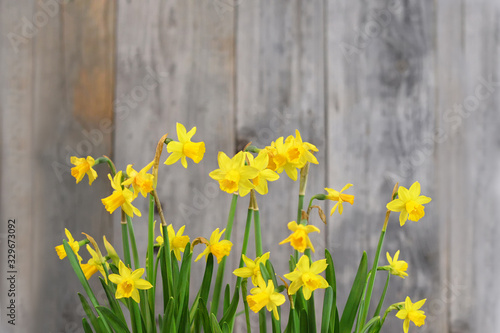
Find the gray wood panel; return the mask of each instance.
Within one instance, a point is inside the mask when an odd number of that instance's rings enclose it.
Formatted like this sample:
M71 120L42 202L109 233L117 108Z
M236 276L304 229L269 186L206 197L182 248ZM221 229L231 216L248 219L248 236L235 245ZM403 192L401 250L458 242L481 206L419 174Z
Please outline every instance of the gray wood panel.
M114 80L113 67L114 3L75 1L65 6L55 3L50 7L41 7L39 2L2 2L2 37L12 32L24 38L16 50L8 40L2 38L2 104L2 221L15 217L17 222L18 280L18 313L16 326L3 327L1 332L53 332L81 330L81 308L76 292L82 289L67 260L60 262L53 247L62 243L65 226L71 231L76 239L83 239L82 231L100 238L112 230L109 216L99 199L110 191L104 165L97 167L100 176L89 189L87 178L77 185L70 173L69 155L111 155L111 132L102 130L100 122L103 118L112 121L112 104ZM36 25L30 35L25 29L30 24ZM2 268L5 259L2 255Z

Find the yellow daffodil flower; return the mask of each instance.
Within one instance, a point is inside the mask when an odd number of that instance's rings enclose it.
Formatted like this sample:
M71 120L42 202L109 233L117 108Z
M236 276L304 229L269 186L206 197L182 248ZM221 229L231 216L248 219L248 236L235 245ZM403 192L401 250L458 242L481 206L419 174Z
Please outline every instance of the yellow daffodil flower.
M258 287L250 289L250 293L253 295L247 295L246 299L251 310L258 313L265 305L268 311L272 311L275 319L279 321L279 315L276 307L282 305L285 301L285 296L276 292L272 280L268 281L267 286L262 277L258 278Z
M232 244L229 240L225 240L219 241L222 235L226 229L224 229L220 233L218 228L212 232L209 243L204 251L196 258L195 262L202 258L204 255L206 260L208 256L211 252L217 259L217 261L219 264L223 257L229 255L231 250Z
M393 258L392 259L388 251L386 254L386 256L389 263L390 273L394 275L399 276L404 279L404 278L409 275L406 273L408 266L407 262L400 260L398 260L400 252L399 249L395 254Z
M416 326L420 327L425 324L425 320L426 316L424 315L424 311L418 310L423 306L426 301L426 299L421 300L415 303L412 303L410 298L406 297L404 304L403 309L399 310L395 317L404 320L403 327L404 333L408 333L409 329L410 321L414 322Z
M220 189L228 193L232 193L239 192L239 196L244 196L249 193L251 189L255 187L250 180L256 178L259 174L259 170L251 166L245 166L245 153L240 151L231 160L224 152L219 152L218 159L219 169L214 170L209 174L212 179L219 181Z
M256 190L259 194L264 195L268 193L268 186L267 181L274 181L279 179L279 175L275 172L267 168L269 161L269 157L266 151L262 150L255 159L251 153L246 153L249 161L249 165L255 168L259 171L257 176L251 180Z
M310 248L314 252L315 252L314 248L309 238L308 234L312 232L321 232L318 228L312 225L308 225L304 226L305 225L298 224L294 221L288 222L288 227L293 233L283 241L279 243L280 245L289 242L294 249L302 253L304 252L306 248Z
M98 271L101 273L105 280L106 280L106 276L105 271L103 265L106 264L107 266L105 259L101 256L88 245L87 244L87 249L88 251L91 255L91 257L86 264L80 264L80 265L85 276L87 280Z
M92 168L95 164L95 160L91 156L87 156L87 158L79 158L72 156L70 160L75 167L71 168L71 175L76 178L76 183L79 183L83 178L86 173L89 179L89 185L93 184L92 183L98 176L97 172Z
M176 126L177 134L179 141L171 141L167 146L167 152L172 153L165 162L166 165L170 165L175 163L180 159L183 166L187 169L187 157L191 158L195 163L199 163L203 158L206 149L204 142L192 142L191 139L196 132L196 127L193 127L190 131L186 133L186 129L184 125L177 123Z
M316 158L311 152L312 151L317 152L318 150L316 146L307 142L303 142L301 136L300 132L296 129L295 133L297 137L290 136L285 140L285 144L286 143L290 142L291 144L287 151L287 157L291 163L295 163L300 170L307 162L315 164L319 164Z
M131 204L134 199L134 195L133 192L126 188L122 188L121 183L122 175L122 171L119 171L115 176L113 180L110 174L107 175L111 182L111 186L113 187L114 191L111 195L101 200L105 207L108 212L113 213L117 208L122 207L126 214L132 218L135 213L137 216L141 216L141 212L135 207Z
M67 240L69 246L70 246L80 262L83 261L81 257L78 253L80 247L78 241L75 241L72 235L69 231L69 230L65 228L65 233ZM62 244L55 247L57 254L61 260L64 259L67 255L63 244Z
M145 290L149 289L153 287L151 283L141 278L144 273L144 268L137 269L132 272L131 268L126 267L124 263L120 261L119 266L119 274L109 274L109 280L117 285L117 288L115 296L116 299L124 298L128 298L132 297L135 302L140 303L140 295L138 289Z
M261 276L260 265L261 263L265 264L268 259L269 259L270 253L268 252L257 258L253 261L244 255L242 255L242 258L246 266L246 267L239 268L233 271L233 274L239 277L246 278L251 277L253 285L258 286L258 280Z
M167 227L169 242L170 250L173 251L175 256L178 261L182 261L181 260L180 252L184 252L185 248L187 244L190 240L189 236L183 234L186 226L182 226L176 234L172 225L171 224ZM161 246L164 242L163 235L163 228L160 229L162 236L157 236L156 240Z
M336 211L337 207L340 215L343 213L343 202L347 202L351 204L352 205L354 201L354 195L350 195L342 193L344 191L354 185L348 184L343 187L341 191L339 192L330 188L325 188L325 190L329 193L326 197L326 199L334 201L338 201L337 202L334 206L331 211L331 216Z
M116 251L112 245L108 242L105 236L103 236L103 241L107 252L107 256L111 259L113 264L118 267L118 266L120 259Z
M400 212L399 220L402 227L408 219L415 222L422 218L425 214L423 205L428 203L432 200L430 197L422 196L420 195L421 191L421 187L419 182L415 182L409 189L409 190L402 186L399 187L398 192L398 198L392 201L387 204L387 209L396 212Z
M147 194L153 191L154 183L154 175L145 173L153 166L154 162L153 161L147 165L142 169L138 172L133 169L133 165L129 164L127 167L126 171L129 178L122 183L122 185L127 186L133 185L134 193L134 197L137 197L140 192L146 198Z
M328 282L321 276L319 274L324 271L327 267L326 259L316 261L310 265L309 259L307 256L303 255L298 262L294 271L283 276L292 282L288 289L289 295L293 295L302 287L303 294L305 299L309 300L313 291L319 288L323 289L329 286Z

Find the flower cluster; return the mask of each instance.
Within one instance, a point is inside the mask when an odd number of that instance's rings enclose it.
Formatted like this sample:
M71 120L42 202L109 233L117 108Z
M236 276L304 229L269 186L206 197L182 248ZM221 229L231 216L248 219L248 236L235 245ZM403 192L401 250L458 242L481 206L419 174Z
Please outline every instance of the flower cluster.
M382 316L380 312L391 276L408 277L408 263L399 259L399 250L392 256L386 252L387 266L378 265L390 213L398 212L401 227L407 220L417 221L425 216L424 205L430 202L431 198L421 195L420 183L416 182L408 188L396 186L392 194L372 268L368 268L366 253L363 255L344 311L351 311L350 318L345 320L334 302L337 288L332 256L326 248L324 259L313 261L310 254L315 252L315 233L321 230L310 222L311 211L316 208L325 225L328 219L320 206L313 205L314 200L335 202L329 214L344 213L344 202L354 206L355 195L344 193L354 185L348 183L339 191L326 187L325 192L311 196L308 207L304 207L309 164L318 164L316 146L303 140L299 131L295 130L295 136L281 137L262 148L250 146L232 156L218 152L218 168L209 173L210 178L218 181L221 190L233 195L226 229L216 228L208 239L200 236L193 239L185 233L185 224L176 231L173 224L167 224L156 189L160 157L164 144L170 154L163 164L171 165L179 161L185 169L188 165L188 158L197 164L201 162L206 151L205 143L191 141L196 132L196 126L188 132L183 124L176 123L178 142L165 136L159 140L154 159L139 170L131 164L119 171L108 157L71 158L73 166L71 173L78 184L87 174L90 186L98 177L96 165L107 163L111 170L107 175L113 192L102 200L105 209L111 214L120 208L123 246L123 257L119 256L111 244L103 237L106 256L102 254L96 241L88 235L78 242L66 228L66 240L55 248L60 259L68 258L83 286L98 316L89 318L95 331L124 331L128 324L122 311L122 305L129 309L132 331L156 332L160 331L205 332L229 332L233 328L240 292L243 294L247 329L250 330L250 310L259 314L259 325L263 331L266 326L266 310L272 313L273 332L281 330L281 307L288 299L291 305L286 332L297 332L306 327L315 331L314 293L325 292L321 327L323 332L333 332L338 327L341 332L380 332L388 313L397 309L396 317L403 320L403 331L407 333L411 322L422 327L426 317L421 309L426 299L413 303L408 296L405 301L390 305ZM278 244L291 245L289 268L283 275L277 275L272 264L271 253L263 251L260 217L256 193L267 195L270 190L268 182L278 181L283 171L295 182L300 175L297 218L287 224L290 234ZM222 318L218 318L226 260L233 250L231 237L238 199L249 194L250 199L239 265L232 273L237 277L232 297L229 285L225 288ZM133 203L140 195L149 200L147 251L142 269L131 219L143 216ZM205 257L205 272L194 302L190 305L190 277L192 257L197 245L205 246L194 259L194 263ZM386 285L372 319L368 316L377 270L387 274ZM98 304L87 281L98 272L103 276L101 281L109 302L109 308ZM158 317L155 313L155 298L161 281L164 309ZM254 223L255 257L247 253L252 218ZM90 258L84 263L80 251L84 245ZM156 232L155 209L161 221L160 232ZM83 323L85 331L93 331L85 317ZM215 264L218 272L212 286L212 279ZM285 223L277 215L276 220L285 228ZM247 292L248 280L254 286ZM88 310L89 305L82 300Z

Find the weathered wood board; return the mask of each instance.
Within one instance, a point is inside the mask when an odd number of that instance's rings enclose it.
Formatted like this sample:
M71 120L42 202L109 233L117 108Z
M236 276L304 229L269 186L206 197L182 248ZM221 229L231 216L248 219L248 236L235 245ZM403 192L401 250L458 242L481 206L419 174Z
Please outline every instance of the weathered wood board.
M232 155L251 141L260 148L299 129L304 140L317 145L319 165L311 167L306 199L326 187L338 189L353 182L354 206L346 205L342 216L328 217L327 227L314 215L311 221L321 229L320 235L312 235L317 251L314 259L321 258L325 246L333 252L337 274L339 307L343 307L362 251L366 249L371 264L391 191L396 181L407 187L419 179L423 193L433 198L422 221L399 227L397 217L392 215L380 264L385 264L385 252L401 251L401 258L409 263L409 278L393 278L386 306L410 296L414 301L426 297L426 326L411 331L426 332L494 332L498 325L499 291L496 282L500 267L495 261L500 230L494 221L498 213L499 187L499 68L500 2L493 0L430 1L380 0L371 2L331 0L311 1L194 0L184 1L44 1L0 1L0 107L1 145L0 185L1 247L4 254L8 219L15 217L19 271L18 327L7 326L2 314L2 332L60 331L80 333L81 310L75 292L79 287L69 267L55 258L53 247L60 243L66 226L77 236L83 231L95 236L107 234L120 241L119 218L108 215L99 200L110 193L106 167L99 166L100 178L89 188L84 181L76 186L69 173L68 155L112 155L119 170L132 163L138 170L152 160L158 139L165 133L175 139L175 122L198 128L194 141L205 141L207 149L204 160L197 165L189 160L189 167L160 165L159 193L168 221L177 229L184 224L190 237L209 236L216 227L225 227L231 195L221 192L207 173L217 168L217 151ZM298 182L292 182L283 172L266 197L258 196L266 250L270 251L277 273L282 276L288 265L289 245L276 245L289 234L285 224L296 219ZM233 236L235 246L226 266L237 266L249 197L240 198ZM144 215L133 220L141 253L145 253L147 199L138 199L137 205ZM383 332L401 332L402 322L391 314ZM199 285L203 263L193 264L192 285ZM6 257L1 256L2 292L7 288ZM385 273L381 271L374 295L380 294ZM237 320L237 331L244 331L244 321ZM331 202L320 205L329 213ZM235 281L229 272L227 282Z

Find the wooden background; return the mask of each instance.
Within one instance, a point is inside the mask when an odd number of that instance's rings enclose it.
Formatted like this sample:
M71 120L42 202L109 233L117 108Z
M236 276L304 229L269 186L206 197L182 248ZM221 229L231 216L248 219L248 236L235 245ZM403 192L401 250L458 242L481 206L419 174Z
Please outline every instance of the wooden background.
M337 275L340 307L345 300L363 249L372 260L390 191L396 181L407 186L419 179L424 194L433 198L422 221L400 228L396 217L392 216L384 249L393 253L398 249L409 264L409 278L392 280L387 306L409 295L414 301L426 297L426 325L411 332L495 332L500 325L499 246L500 157L499 110L500 2L493 0L380 0L374 1L304 0L170 0L166 1L0 0L0 96L1 156L0 171L1 259L1 332L81 332L82 310L75 292L81 290L67 262L58 261L53 248L62 242L64 226L77 235L83 231L98 238L105 233L121 249L118 221L105 211L99 199L110 194L105 165L97 167L100 177L90 188L85 180L77 186L69 171L69 155L110 155L121 170L131 162L140 168L153 158L156 142L167 131L175 136L175 122L199 128L195 138L207 142L207 154L199 165L163 167L160 172L159 193L170 221L176 228L185 224L188 235L208 237L213 228L225 226L231 196L219 191L207 174L217 167L216 152L234 153L249 141L261 146L298 128L304 139L317 145L320 165L312 167L307 196L322 192L323 187L340 188L351 181L356 204L345 208L344 215L331 217L326 228L316 216L312 221L322 229L321 235L314 235L318 259L325 245L333 252ZM259 199L263 225L265 249L271 250L277 271L284 273L289 249L275 244L287 236L286 223L295 219L297 184L285 177L270 186L270 195ZM16 326L7 325L6 227L8 219L16 219ZM248 197L241 200L233 239L241 238ZM391 314L383 332L400 332L402 323ZM134 220L138 238L145 239L145 218ZM236 241L230 264L236 265L241 244ZM146 200L137 204L145 213Z

